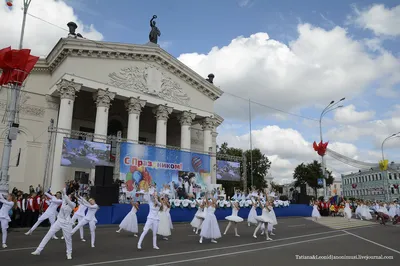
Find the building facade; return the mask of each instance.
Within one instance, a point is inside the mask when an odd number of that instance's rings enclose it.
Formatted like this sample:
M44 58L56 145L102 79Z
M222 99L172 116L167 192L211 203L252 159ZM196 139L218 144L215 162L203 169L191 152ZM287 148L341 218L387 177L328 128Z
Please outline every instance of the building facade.
M328 187L327 188L327 196L329 197L336 196L343 196L342 183L342 181L340 180L334 180L332 184Z
M65 181L73 179L76 171L89 173L92 179L94 175L94 170L65 167L60 164L64 137L85 137L98 142L110 142L109 136L121 132L123 141L143 143L160 147L173 147L183 150L211 154L211 181L216 184L216 129L224 120L214 112L214 103L223 93L211 80L199 75L155 44L137 45L93 41L68 37L60 40L45 59L40 59L27 80L22 92L19 107L19 136L13 143L9 174L10 178L9 186L25 190L31 185L43 184L57 190L62 188ZM5 112L7 104L7 88L0 92L0 109ZM2 152L6 132L3 124L0 148ZM52 135L48 129L53 121L55 131Z
M399 198L400 172L400 165L392 163L389 167L387 171L382 171L378 168L374 169L372 168L368 170L361 170L358 172L345 175L342 175L343 196L348 197L352 197L357 199L374 200L391 200Z

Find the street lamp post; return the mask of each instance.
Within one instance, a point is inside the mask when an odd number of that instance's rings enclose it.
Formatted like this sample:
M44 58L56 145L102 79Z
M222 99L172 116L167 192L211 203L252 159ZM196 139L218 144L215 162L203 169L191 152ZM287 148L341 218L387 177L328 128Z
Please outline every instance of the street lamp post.
M339 108L340 108L344 107L341 105L337 105L341 102L345 100L345 98L341 98L338 102L334 103L336 102L332 100L325 108L321 113L319 121L320 133L320 140L321 144L323 142L322 127L322 120L325 115L330 112ZM324 198L326 201L327 197L326 178L327 178L326 173L326 164L325 159L323 154L321 157L321 162L323 177L323 182Z
M386 194L385 200L390 201L391 199L389 191L389 184L388 171L386 168L383 172L383 178L384 178L383 182L385 190L385 194ZM400 132L398 132L396 133L391 135L386 138L382 141L381 148L382 158L382 162L383 164L385 160L384 153L384 146L385 142L393 138L398 136L400 133Z
M16 137L11 137L13 129L15 131L15 120L17 109L18 98L21 90L21 86L13 84L15 85L11 85L10 92L10 100L8 103L7 131L5 136L4 145L1 164L0 179L0 193L8 193L9 188L8 187L9 180L8 176L10 159L11 155L12 147L12 142ZM23 40L25 29L27 12L31 2L31 0L23 0L23 18L20 38L19 45L19 49L22 49L23 45Z

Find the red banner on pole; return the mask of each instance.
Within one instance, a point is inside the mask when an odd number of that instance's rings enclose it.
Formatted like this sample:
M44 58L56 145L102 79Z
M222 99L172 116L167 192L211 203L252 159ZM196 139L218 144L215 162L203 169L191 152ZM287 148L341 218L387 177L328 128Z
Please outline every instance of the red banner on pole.
M31 49L25 49L19 50L11 49L11 46L0 50L0 67L3 71L0 77L0 85L13 84L22 85L22 84L32 70L39 59L39 57L34 56L30 55Z

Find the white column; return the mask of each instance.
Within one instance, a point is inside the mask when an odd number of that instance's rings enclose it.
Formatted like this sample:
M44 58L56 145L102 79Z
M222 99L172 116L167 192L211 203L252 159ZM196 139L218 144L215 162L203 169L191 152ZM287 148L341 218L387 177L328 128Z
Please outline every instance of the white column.
M60 105L58 117L56 138L55 142L53 163L51 179L51 188L53 192L61 190L65 186L65 181L71 178L71 177L66 176L66 168L61 165L61 161L63 145L63 141L64 137L69 137L69 132L72 126L72 118L75 98L76 96L76 92L80 91L82 84L75 83L74 80L70 81L62 79L57 85L57 90L60 94Z
M156 145L158 146L165 147L167 143L167 121L169 117L170 114L172 113L173 109L172 107L168 107L164 105L160 105L153 109L153 111L157 119L156 130Z
M204 153L208 153L207 154L210 152L210 148L212 148L212 133L214 129L214 125L215 123L213 118L207 117L208 118L204 118L202 122L203 134Z
M183 111L178 118L181 125L181 149L183 150L190 151L191 149L191 128L192 122L196 115L195 114L190 112L191 111Z
M109 90L98 89L98 91L92 95L94 100L95 100L97 108L96 113L94 137L93 141L98 142L106 142L107 140L108 119L109 113L109 108L111 104L115 97L115 93L108 91ZM90 178L92 182L92 185L94 185L95 177L95 169L91 169L90 174Z
M146 101L138 98L135 98L131 97L126 104L129 113L128 124L127 140L130 142L138 142L139 140L139 133L140 115L142 108L146 105Z
M212 131L212 146L211 163L211 180L212 184L216 184L217 179L216 178L217 162L216 151L217 153L216 146L216 139L218 135L218 133L214 131L213 133Z

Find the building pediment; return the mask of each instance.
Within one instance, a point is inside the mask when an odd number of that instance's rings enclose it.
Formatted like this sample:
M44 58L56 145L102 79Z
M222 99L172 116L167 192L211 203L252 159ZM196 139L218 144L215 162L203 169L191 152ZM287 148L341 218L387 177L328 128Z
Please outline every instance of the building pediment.
M174 81L168 74L169 73L179 78L214 101L222 95L223 91L198 74L161 48L155 45L136 45L93 41L84 39L66 38L62 38L48 55L46 59L40 60L33 71L48 71L53 74L66 58L73 57L111 59L134 61L142 61L146 62L148 66L141 68L133 65L116 70L109 75L109 81L113 86L125 88L159 97L168 97L163 93L170 92L173 88L175 95L174 102L180 101L183 104L189 100L180 86L178 82ZM148 85L155 82L159 82L160 88ZM138 77L139 79L135 79L132 77Z

